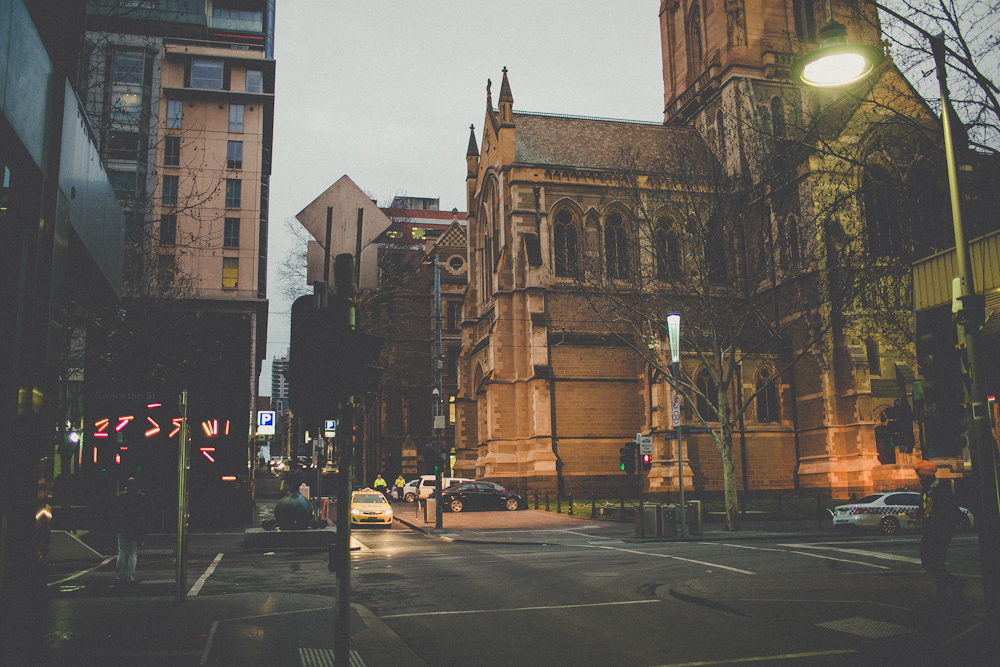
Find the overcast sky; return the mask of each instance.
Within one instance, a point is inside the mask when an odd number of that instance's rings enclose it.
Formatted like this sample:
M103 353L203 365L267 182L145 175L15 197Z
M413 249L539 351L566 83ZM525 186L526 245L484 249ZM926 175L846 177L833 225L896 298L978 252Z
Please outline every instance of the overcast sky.
M650 121L662 121L663 91L658 19L659 0L506 0L500 3L477 0L278 0L276 11L275 58L277 62L273 167L270 196L269 289L270 308L267 359L262 370L260 394L270 395L270 360L287 352L290 303L279 294L278 265L291 244L284 224L344 174L385 206L395 195L440 198L441 210L465 209L466 156L470 124L475 124L477 141L481 142L487 79L492 79L494 106L506 65L516 110Z

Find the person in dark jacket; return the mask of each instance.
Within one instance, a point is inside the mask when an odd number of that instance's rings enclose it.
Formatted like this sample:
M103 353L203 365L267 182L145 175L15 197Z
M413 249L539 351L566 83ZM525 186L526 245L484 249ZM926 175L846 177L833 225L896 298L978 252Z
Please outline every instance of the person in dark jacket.
M936 478L937 467L927 461L920 461L914 466L921 483L922 499L920 513L922 532L920 547L921 565L935 577L937 586L935 599L947 599L949 591L956 599L960 597L965 584L962 579L947 572L945 562L948 547L963 517L949 484Z
M125 490L116 495L112 510L113 519L118 541L118 554L116 566L116 584L132 584L135 580L135 571L137 560L137 549L141 540L146 536L148 524L146 496L138 489L135 478L130 477L126 484Z

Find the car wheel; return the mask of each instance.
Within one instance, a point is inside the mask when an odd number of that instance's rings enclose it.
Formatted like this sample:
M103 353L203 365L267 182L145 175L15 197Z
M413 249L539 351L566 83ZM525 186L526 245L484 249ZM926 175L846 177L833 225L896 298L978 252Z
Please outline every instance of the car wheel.
M892 516L886 516L880 523L879 529L883 535L893 535L899 532L900 528L900 524L897 518Z
M463 508L463 505L461 501L457 499L451 500L450 508L452 512L461 512Z
M411 492L405 494L404 498L405 502L410 503L411 503L415 502L416 498L416 494Z
M505 506L507 510L514 511L518 509L519 502L515 499L511 498L506 500Z

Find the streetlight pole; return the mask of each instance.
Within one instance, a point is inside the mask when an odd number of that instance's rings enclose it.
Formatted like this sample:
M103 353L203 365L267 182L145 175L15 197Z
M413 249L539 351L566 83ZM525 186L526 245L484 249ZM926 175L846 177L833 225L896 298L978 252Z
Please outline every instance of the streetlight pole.
M951 120L952 110L947 87L945 53L952 53L945 44L943 35L932 35L907 19L875 2L870 2L873 6L900 20L929 40L934 57L941 98L941 112L955 243L957 275L953 284L953 314L966 372L963 381L968 434L974 474L978 482L980 503L976 517L986 616L994 630L1000 627L1000 487L997 476L997 453L990 427L986 379L977 353L978 341L985 316L985 298L976 294L971 271L971 252L964 233ZM808 74L810 66L833 54L825 44L819 50L803 55L791 68L792 76L809 85L834 86L858 81L858 77L838 80L831 68L831 77L822 84L812 80ZM841 56L849 47L845 41L833 50Z
M668 336L670 341L672 368L672 376L675 395L680 396L679 384L680 380L679 372L680 350L680 326L681 316L677 313L672 313L667 316ZM686 509L684 486L683 445L681 420L677 419L674 424L676 433L677 451L677 469L679 489L680 519L680 537L687 537Z
M441 277L439 259L436 253L434 259L434 302L435 324L434 357L434 365L435 387L433 391L434 399L435 467L435 529L441 529L443 524L442 485L442 432L444 428L444 417L442 411L442 337L441 314Z

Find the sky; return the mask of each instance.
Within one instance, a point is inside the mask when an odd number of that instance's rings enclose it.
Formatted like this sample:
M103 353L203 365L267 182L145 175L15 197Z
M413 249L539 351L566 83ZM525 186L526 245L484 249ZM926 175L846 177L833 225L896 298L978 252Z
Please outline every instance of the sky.
M270 359L284 355L288 347L290 302L281 297L277 272L282 258L296 245L285 224L344 174L384 206L396 195L439 198L441 210L466 210L465 183L469 125L475 125L477 142L481 145L488 79L492 79L494 106L499 93L503 67L507 67L515 110L660 122L664 105L658 15L660 0L506 0L502 3L477 0L277 0L274 55L276 62L275 123L270 194L269 287L269 324L267 354L260 378L260 395L270 395Z

